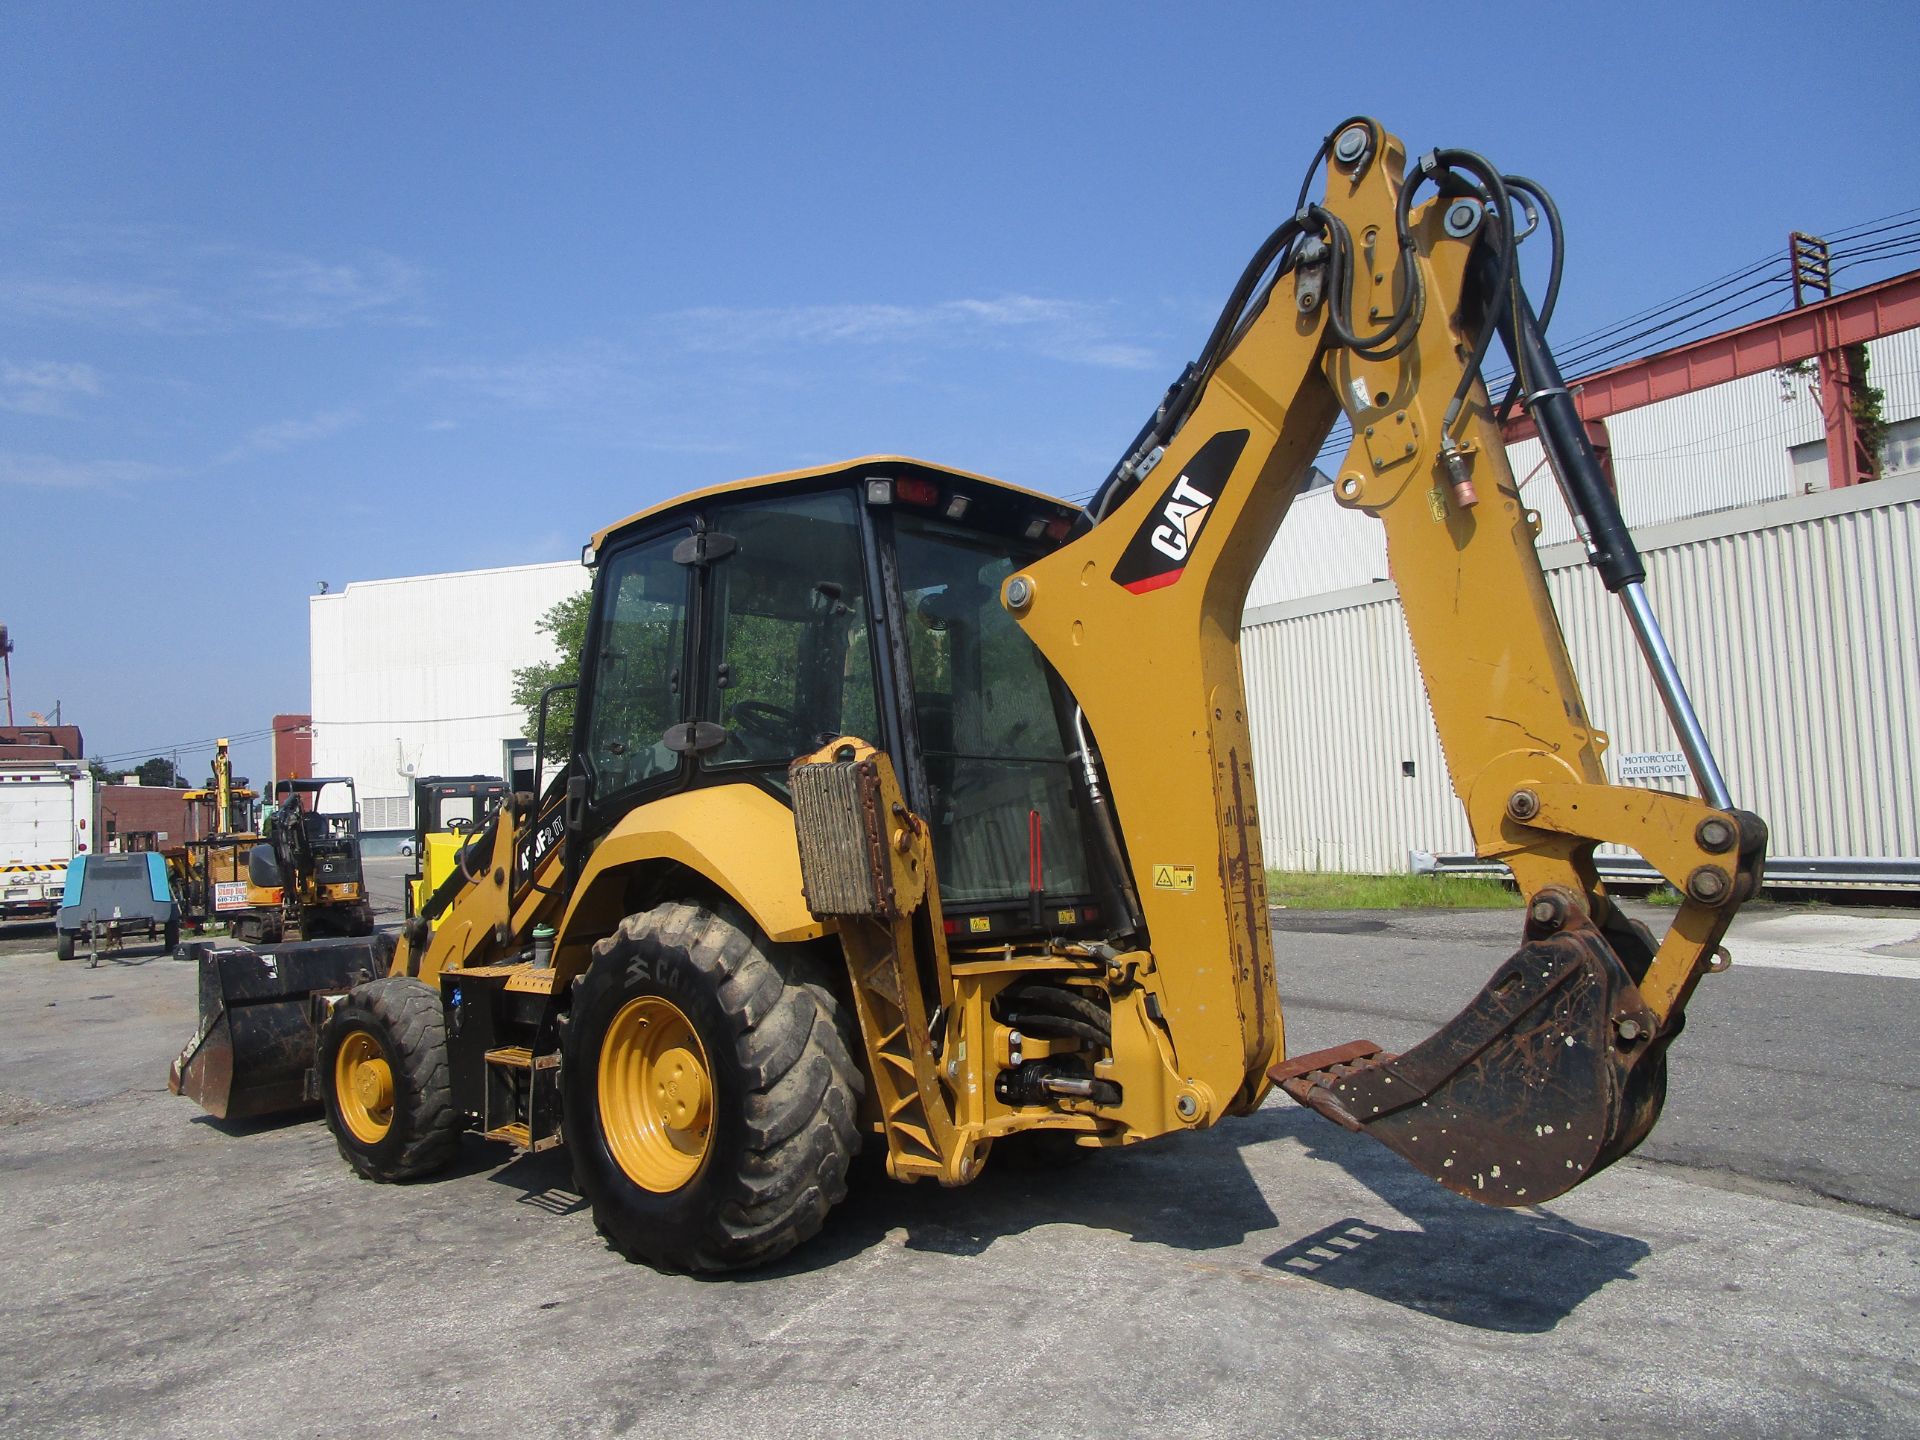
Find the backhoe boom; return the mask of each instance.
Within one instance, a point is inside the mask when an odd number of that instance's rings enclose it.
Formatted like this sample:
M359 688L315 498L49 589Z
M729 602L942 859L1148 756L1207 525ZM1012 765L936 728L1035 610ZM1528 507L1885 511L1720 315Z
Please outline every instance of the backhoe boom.
M1628 594L1650 654L1666 655L1641 587L1643 571L1583 431L1561 421L1566 394L1515 277L1509 191L1493 168L1467 152L1434 152L1410 175L1398 140L1360 119L1328 138L1328 196L1287 222L1249 270L1279 269L1267 286L1244 284L1216 339L1093 504L1086 533L1008 581L1003 597L1074 695L1098 747L1185 1066L1224 1109L1256 1106L1271 1079L1342 1123L1377 1134L1444 1183L1478 1198L1524 1204L1558 1193L1637 1143L1659 1111L1665 1048L1736 907L1758 885L1765 827L1731 806L1669 659L1658 676L1713 802L1610 785L1535 552L1538 517L1523 504L1478 367L1496 324L1512 335L1526 394L1604 581ZM1283 1064L1238 639L1248 587L1314 458L1343 411L1355 436L1333 482L1338 503L1378 518L1453 784L1481 855L1505 862L1530 902L1527 944L1463 1013L1428 1044L1397 1060L1365 1044ZM1638 849L1686 899L1659 949L1613 908L1592 862L1601 841ZM1325 753L1287 757L1298 766L1341 763L1342 696L1326 696ZM1574 1154L1563 1146L1570 1125L1584 1138Z

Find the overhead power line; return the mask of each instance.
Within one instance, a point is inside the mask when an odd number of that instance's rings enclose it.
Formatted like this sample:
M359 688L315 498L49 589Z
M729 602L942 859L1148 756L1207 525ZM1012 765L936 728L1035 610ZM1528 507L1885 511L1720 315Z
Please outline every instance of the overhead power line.
M299 725L273 726L186 742L177 742L164 745L146 746L111 753L91 755L85 758L102 764L168 757L176 753L191 753L205 749L212 749L223 739L233 746L269 738L280 733L289 733L305 727L304 722Z

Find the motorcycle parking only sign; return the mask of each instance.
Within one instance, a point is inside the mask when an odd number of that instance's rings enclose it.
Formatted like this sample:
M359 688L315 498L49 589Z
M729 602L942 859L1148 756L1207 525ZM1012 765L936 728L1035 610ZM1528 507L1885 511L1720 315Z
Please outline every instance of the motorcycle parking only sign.
M1684 754L1680 752L1643 752L1622 754L1619 761L1618 778L1622 781L1657 779L1684 779L1689 774Z

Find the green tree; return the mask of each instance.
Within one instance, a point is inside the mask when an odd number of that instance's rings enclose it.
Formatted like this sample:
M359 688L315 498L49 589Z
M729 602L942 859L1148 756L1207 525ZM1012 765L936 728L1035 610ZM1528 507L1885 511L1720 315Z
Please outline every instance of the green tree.
M555 603L536 623L536 630L550 637L557 653L553 660L515 669L512 695L513 703L524 711L523 734L530 739L538 739L540 693L551 684L577 682L590 611L591 591L583 591ZM574 691L556 695L549 707L546 746L548 757L566 755L571 749L574 714Z
M139 765L135 772L142 786L169 788L184 788L185 781L172 761L163 757L152 757Z

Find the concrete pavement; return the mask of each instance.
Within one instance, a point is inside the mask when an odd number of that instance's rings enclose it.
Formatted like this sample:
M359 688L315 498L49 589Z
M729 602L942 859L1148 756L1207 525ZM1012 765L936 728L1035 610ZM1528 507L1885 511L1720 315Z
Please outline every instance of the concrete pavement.
M1715 1173L1634 1157L1548 1207L1487 1211L1427 1183L1388 1152L1291 1105L1046 1175L1000 1169L958 1192L865 1179L819 1239L773 1270L716 1282L666 1276L623 1262L596 1237L559 1155L520 1158L471 1140L449 1177L398 1188L355 1178L318 1122L226 1127L164 1092L164 1066L193 1027L190 968L140 951L91 971L53 961L49 948L0 957L0 1236L10 1275L0 1319L0 1436L494 1435L513 1427L583 1435L804 1436L825 1434L1301 1436L1910 1436L1920 1431L1920 1225L1771 1184L1717 1131L1702 1139L1729 1167ZM1390 1044L1486 978L1514 916L1375 917L1286 916L1278 939L1295 1048L1351 1038L1362 1019ZM1704 986L1677 1055L1670 1111L1643 1156L1701 1115L1739 1131L1767 1117L1770 1091L1734 1065L1753 1027L1801 1028L1809 1008L1860 1031L1862 1009L1910 1035L1891 1000L1920 989L1878 977L1740 969ZM1865 1051L1833 1051L1815 1089L1845 1093L1845 1057L1886 1065L1869 1025ZM1889 1146L1903 1144L1905 1117L1871 1104L1860 1122Z

